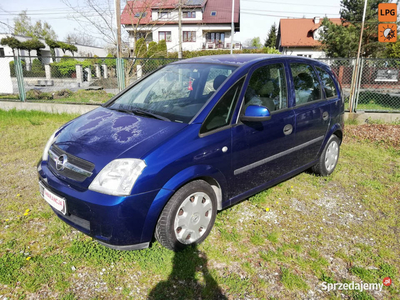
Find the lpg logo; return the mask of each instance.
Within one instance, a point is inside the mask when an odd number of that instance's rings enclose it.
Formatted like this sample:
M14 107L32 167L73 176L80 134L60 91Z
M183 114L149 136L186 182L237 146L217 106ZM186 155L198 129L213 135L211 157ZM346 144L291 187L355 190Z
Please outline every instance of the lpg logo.
M378 16L379 22L396 22L397 20L397 4L393 3L380 3L378 7Z

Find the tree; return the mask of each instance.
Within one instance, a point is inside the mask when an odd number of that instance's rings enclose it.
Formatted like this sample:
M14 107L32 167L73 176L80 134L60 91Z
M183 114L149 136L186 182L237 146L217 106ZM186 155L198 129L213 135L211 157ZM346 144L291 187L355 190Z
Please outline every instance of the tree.
M68 33L65 39L66 42L70 44L77 44L91 46L97 46L97 39L92 36L88 35L84 33L78 32L71 32L69 33Z
M139 38L135 44L135 52L137 57L140 58L144 58L146 56L147 50L146 42L144 38Z
M390 58L400 58L400 40L396 41L398 42L392 43L388 43L386 50L386 56Z
M161 40L158 42L157 49L157 56L161 58L166 58L168 55L167 49L166 40Z
M359 36L359 32L355 26L341 25L336 25L331 22L328 18L324 18L322 22L322 26L321 38L322 48L328 57L337 58L349 58L357 56Z
M342 0L340 14L342 21L342 25L336 25L326 19L324 20L323 24L325 27L321 35L321 41L323 50L329 55L338 55L336 57L354 57L358 49L358 43L360 35L363 15L364 0ZM364 57L380 57L384 52L386 46L382 43L378 42L378 5L381 3L386 3L390 0L369 0L367 6L363 35L361 52ZM340 43L348 45L339 45L339 38L342 39Z
M30 64L31 62L31 56L30 54L32 50L36 50L37 52L37 56L41 56L39 55L40 49L46 48L45 47L45 45L37 39L33 39L22 42L21 43L21 48L19 49L23 49L28 51L28 53Z
M1 44L9 46L12 50L14 57L15 55L15 50L17 50L21 48L21 42L17 39L14 37L9 37L7 36L6 38L2 38L0 41Z
M258 49L262 48L263 45L262 45L259 37L255 37L251 39L247 39L244 43L245 46L248 47L254 47Z
M266 47L276 48L277 34L277 28L275 22L271 27L266 40L264 44L265 48Z
M48 46L49 46L51 55L52 57L53 62L57 61L56 60L55 55L55 50L56 48L60 48L60 46L58 42L50 38L46 38L45 41Z
M14 35L22 35L26 36L46 39L47 38L56 39L57 36L51 26L46 22L42 23L42 21L38 21L33 25L32 25L30 16L29 18L26 10L23 10L18 17L14 18Z
M71 45L63 42L57 42L58 46L63 52L65 56L66 51L70 51L74 57L74 52L77 52L78 50L76 46L75 45Z

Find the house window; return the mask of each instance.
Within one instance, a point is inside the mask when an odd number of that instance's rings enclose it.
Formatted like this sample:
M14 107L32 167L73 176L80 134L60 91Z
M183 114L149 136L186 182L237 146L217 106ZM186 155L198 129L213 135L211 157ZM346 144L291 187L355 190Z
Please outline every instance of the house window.
M147 13L145 12L136 12L134 16L134 17L138 18L142 18L146 17Z
M167 19L171 18L171 13L169 12L159 12L158 14L158 18L161 19Z
M160 31L159 34L159 41L164 40L166 40L166 42L171 42L171 31Z
M210 32L206 34L206 39L208 43L224 43L225 41L225 33L223 32Z
M217 14L217 12L215 11L211 11L211 16L216 16Z
M196 40L196 31L183 31L183 42L195 42Z
M5 55L4 48L0 48L0 57L4 57Z
M196 18L196 13L195 11L189 12L191 11L185 11L187 12L183 12L183 18Z

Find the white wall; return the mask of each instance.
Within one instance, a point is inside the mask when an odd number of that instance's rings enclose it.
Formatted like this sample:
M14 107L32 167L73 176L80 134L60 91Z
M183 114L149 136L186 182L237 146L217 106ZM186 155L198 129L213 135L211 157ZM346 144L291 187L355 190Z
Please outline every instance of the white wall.
M14 60L12 58L0 57L0 94L3 93L13 93L13 86L11 78L9 63ZM4 54L7 55L11 55L6 53Z
M206 41L206 32L210 31L219 32L225 32L225 43L231 43L231 28L229 25L221 24L204 24L200 25L196 24L182 24L182 31L196 31L196 42L184 42L182 37L182 47L183 51L192 51L199 50L203 49L203 45ZM164 25L151 28L147 27L142 27L143 30L149 30L153 31L153 41L159 43L159 31L171 31L171 42L167 42L167 46L168 52L178 52L179 34L178 26L176 23L172 25ZM134 47L134 39L130 37L129 43L132 48ZM132 28L127 28L125 29L129 30Z
M158 20L162 22L165 21L173 21L177 22L178 21L178 17L179 15L178 10L163 10L157 11L159 10L153 10L152 12L152 16L151 16L153 21L157 21ZM201 8L197 8L195 9L182 9L182 12L191 11L195 11L196 13L196 17L194 18L182 18L183 21L187 21L185 20L192 21L201 21L203 18L203 14ZM171 17L169 19L165 18L158 19L158 13L161 12L170 12Z
M282 51L282 54L289 55L298 56L300 55L309 57L314 58L326 58L325 52L319 50L315 50L312 48L305 48L307 47L301 48L288 48L284 47Z

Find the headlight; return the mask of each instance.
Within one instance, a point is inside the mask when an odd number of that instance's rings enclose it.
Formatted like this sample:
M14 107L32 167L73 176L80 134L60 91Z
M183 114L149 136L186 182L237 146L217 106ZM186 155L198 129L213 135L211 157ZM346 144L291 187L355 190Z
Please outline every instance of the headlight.
M48 159L48 152L51 146L55 141L56 140L55 136L59 129L57 129L51 136L47 142L43 152L42 159L42 161L47 161Z
M130 193L135 182L146 166L145 161L138 159L116 159L105 166L96 177L90 185L89 188L90 190L95 191L106 194L118 196L128 196Z

